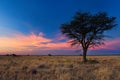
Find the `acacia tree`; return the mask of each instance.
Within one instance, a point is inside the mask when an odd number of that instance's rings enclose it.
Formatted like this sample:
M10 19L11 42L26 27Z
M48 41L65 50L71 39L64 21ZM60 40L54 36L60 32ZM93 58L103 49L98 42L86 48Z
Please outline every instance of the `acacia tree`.
M65 23L61 25L60 29L61 29L62 34L69 38L70 40L71 45L77 45L82 47L83 53L83 62L86 62L87 61L86 57L87 51L90 47L93 47L98 46L104 44L104 39L106 36L105 37L104 32L112 29L115 27L116 27L115 19L116 19L115 17L111 17L106 14L107 13L102 12L94 14L93 14L86 12L77 12L75 16L73 18L69 23Z

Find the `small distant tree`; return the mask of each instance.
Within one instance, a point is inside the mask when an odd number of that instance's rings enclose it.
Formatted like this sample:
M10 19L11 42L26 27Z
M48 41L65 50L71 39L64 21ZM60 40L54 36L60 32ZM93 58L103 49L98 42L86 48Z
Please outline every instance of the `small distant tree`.
M115 19L117 18L113 17L109 17L106 13L103 12L95 14L94 15L90 13L86 12L77 12L75 16L73 18L69 23L62 24L60 28L61 28L61 32L67 37L70 39L70 42L72 46L75 45L81 46L83 51L83 62L86 62L87 61L86 57L87 51L90 47L93 47L98 46L104 44L104 42L103 42L105 37L107 37L104 34L104 32L112 29L115 27L116 27Z
M15 54L11 54L11 56L18 56Z
M8 54L4 55L7 56L11 56Z
M48 54L48 56L53 56L50 54Z

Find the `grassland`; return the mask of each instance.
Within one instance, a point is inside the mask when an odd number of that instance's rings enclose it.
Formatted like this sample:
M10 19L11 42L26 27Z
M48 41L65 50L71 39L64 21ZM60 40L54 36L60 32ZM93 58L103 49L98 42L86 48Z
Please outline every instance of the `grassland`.
M0 80L120 80L120 56L90 56L86 57L88 58L90 62L86 63L87 64L82 63L82 57L80 56L15 56L17 57L11 56L0 56ZM96 63L98 62L95 63L91 60L96 60L100 62Z

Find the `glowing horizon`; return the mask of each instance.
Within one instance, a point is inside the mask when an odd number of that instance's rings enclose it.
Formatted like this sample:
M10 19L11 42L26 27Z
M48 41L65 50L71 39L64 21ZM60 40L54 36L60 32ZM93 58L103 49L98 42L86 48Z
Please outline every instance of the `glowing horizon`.
M36 51L37 49L38 53L39 54L41 50L78 50L81 48L79 47L80 48L76 47L71 47L69 41L70 40L68 40L64 37L61 35L61 36L59 35L54 38L50 39L51 38L47 38L44 36L45 34L41 32L37 35L36 34L32 32L28 35L26 35L16 31L13 31L11 35L13 37L8 36L4 37L0 37L0 54L5 54L13 52L16 54L22 54L23 52L26 53L32 53L34 56L34 51ZM90 50L100 50L104 49L109 50L119 50L119 46L120 47L118 44L120 44L120 38L115 38L117 39L107 40L105 41L105 45L101 45L101 46L94 48L90 48ZM60 42L63 40L65 40L64 42Z

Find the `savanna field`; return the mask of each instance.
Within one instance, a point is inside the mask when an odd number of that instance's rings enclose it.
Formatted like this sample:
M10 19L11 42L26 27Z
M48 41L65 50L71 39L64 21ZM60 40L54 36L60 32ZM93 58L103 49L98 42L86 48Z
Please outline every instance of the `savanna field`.
M87 56L88 60L90 60L86 63L83 63L82 60L82 56L0 56L0 80L120 80L120 56Z

